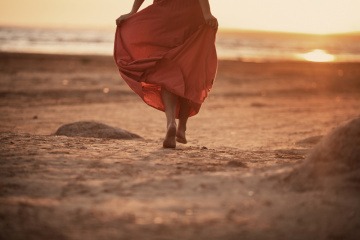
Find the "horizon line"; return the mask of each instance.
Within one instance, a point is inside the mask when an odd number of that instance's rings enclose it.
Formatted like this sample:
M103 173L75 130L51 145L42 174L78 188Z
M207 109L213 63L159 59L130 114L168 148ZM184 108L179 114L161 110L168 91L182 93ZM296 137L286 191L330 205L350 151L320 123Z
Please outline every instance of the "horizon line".
M324 36L339 35L360 35L360 30L352 31L343 31L323 33L319 33L300 31L295 31L277 30L261 29L241 28L219 27L218 31L221 33L256 33L271 34L269 33L277 34L281 34L304 35ZM0 24L0 28L24 28L29 29L33 28L48 29L66 29L81 30L79 29L88 30L94 29L99 30L109 30L116 27L116 25L112 26L108 25L86 26L77 25L73 26L65 25L29 25L23 24L25 25L15 24Z

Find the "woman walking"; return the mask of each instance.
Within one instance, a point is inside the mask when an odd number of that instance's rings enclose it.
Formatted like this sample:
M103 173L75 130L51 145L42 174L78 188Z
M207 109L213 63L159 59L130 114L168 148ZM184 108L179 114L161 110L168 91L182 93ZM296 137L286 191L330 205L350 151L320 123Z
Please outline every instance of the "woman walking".
M137 11L145 0L135 0L131 12L121 16L116 20L117 28L115 39L114 57L122 77L134 92L138 94L148 105L165 112L167 121L167 130L163 144L163 148L176 148L176 142L187 144L185 132L188 118L198 113L202 104L211 88L216 75L217 63L215 44L215 38L218 25L217 19L211 13L208 0L154 0L153 4L139 12ZM178 126L175 119L179 119Z

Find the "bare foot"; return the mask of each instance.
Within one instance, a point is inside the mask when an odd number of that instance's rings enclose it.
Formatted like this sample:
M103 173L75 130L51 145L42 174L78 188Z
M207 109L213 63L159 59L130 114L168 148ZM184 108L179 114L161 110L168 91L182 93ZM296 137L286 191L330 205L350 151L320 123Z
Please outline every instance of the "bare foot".
M170 124L168 128L167 133L163 142L163 147L166 148L175 148L176 146L176 139L175 141L176 133L176 124Z
M187 140L185 135L185 131L180 130L178 129L176 133L176 141L183 144L187 144Z

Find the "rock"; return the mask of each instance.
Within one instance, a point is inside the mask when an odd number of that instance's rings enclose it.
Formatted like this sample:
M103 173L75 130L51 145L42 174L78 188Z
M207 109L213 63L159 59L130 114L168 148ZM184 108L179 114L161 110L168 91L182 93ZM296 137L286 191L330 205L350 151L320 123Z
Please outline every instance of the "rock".
M331 172L335 172L344 170L348 171L355 170L360 168L360 118L356 118L346 124L339 127L334 130L329 134L322 139L314 148L307 159L305 163L310 165L315 164L318 169L316 171L320 173L322 172L325 173L329 171Z
M305 191L319 187L326 181L329 181L325 185L329 187L329 183L330 179L336 179L337 184L343 183L344 186L349 186L348 177L359 176L360 170L360 118L357 118L337 128L321 139L321 141L316 145L302 164L297 167L284 177L283 180L292 186L293 189L299 191ZM358 188L359 190L360 182L358 183L350 183Z
M116 139L131 139L142 138L138 135L119 128L115 128L104 124L92 121L82 121L63 125L56 131L55 135L59 135L71 137L90 137L95 138Z

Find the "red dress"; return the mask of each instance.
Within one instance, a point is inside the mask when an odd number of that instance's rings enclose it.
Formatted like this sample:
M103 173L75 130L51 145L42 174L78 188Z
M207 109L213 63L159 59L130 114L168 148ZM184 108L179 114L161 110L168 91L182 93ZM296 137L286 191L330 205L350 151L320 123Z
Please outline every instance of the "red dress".
M187 100L190 106L189 116L193 116L199 112L201 106L212 86L215 78L217 67L217 58L215 46L216 31L207 25L205 23L200 4L198 0L154 0L153 4L128 18L117 27L115 39L114 58L122 77L134 92L138 94L147 104L157 109L164 111L164 106L161 96L161 87ZM178 102L176 116L178 119L179 107Z

